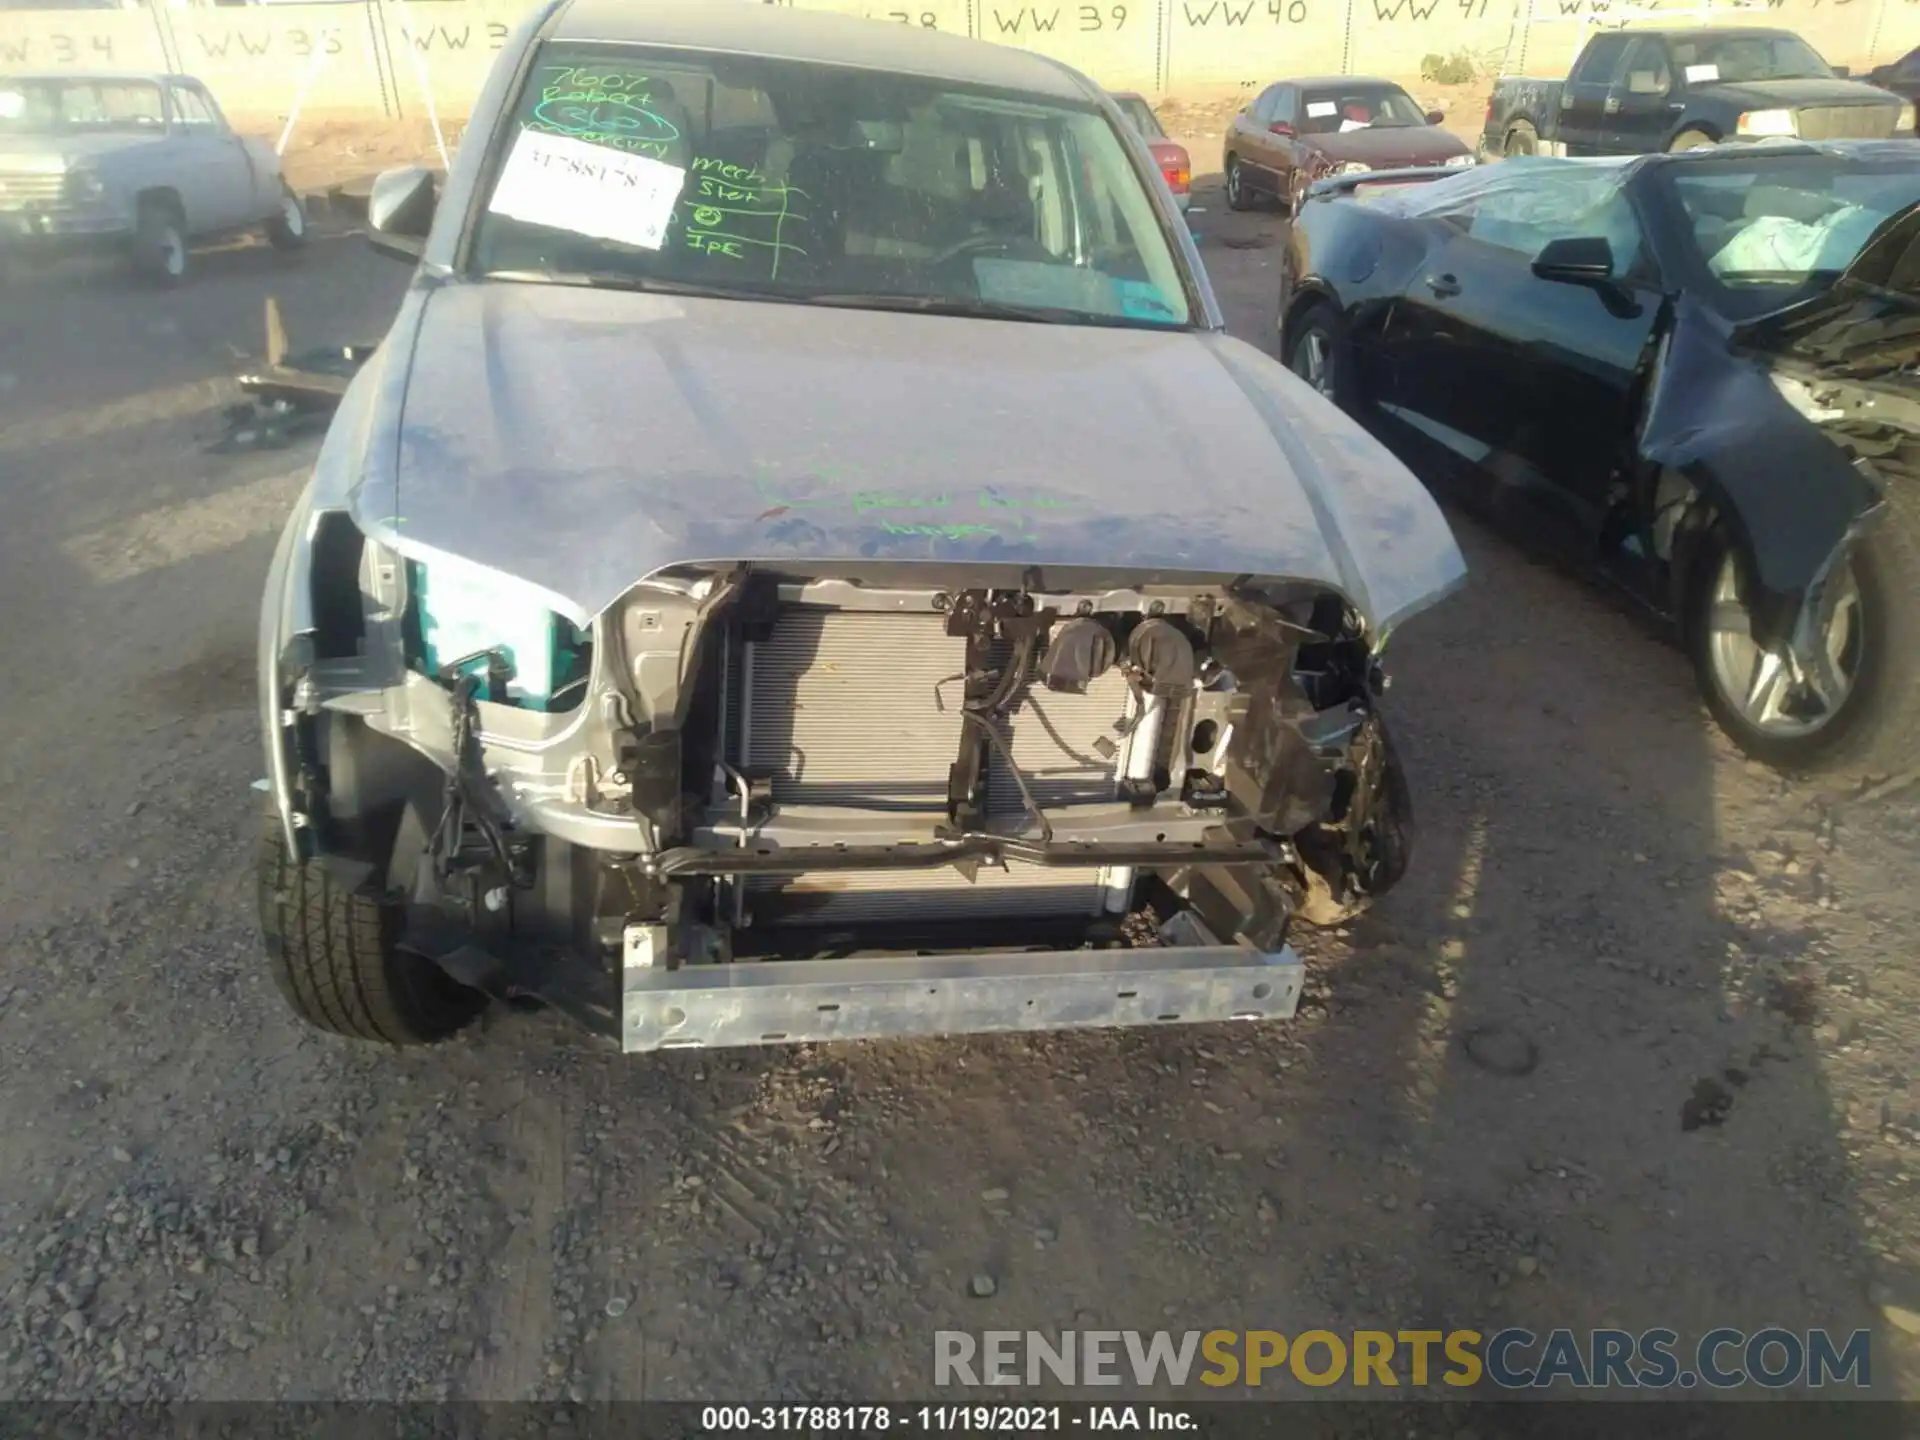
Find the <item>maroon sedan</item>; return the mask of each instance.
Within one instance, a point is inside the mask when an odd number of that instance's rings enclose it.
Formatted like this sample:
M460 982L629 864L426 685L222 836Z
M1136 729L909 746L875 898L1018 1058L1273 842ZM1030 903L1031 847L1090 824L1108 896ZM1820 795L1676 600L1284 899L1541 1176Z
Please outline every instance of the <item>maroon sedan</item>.
M1190 207L1191 158L1185 148L1168 136L1157 115L1144 97L1136 92L1121 92L1113 95L1117 106L1147 142L1157 165L1172 191L1178 208L1184 212Z
M1234 210L1248 210L1267 196L1282 201L1291 214L1311 182L1329 175L1359 171L1473 165L1476 157L1465 142L1439 127L1443 117L1439 111L1424 112L1404 89L1387 81L1360 77L1328 77L1287 80L1271 85L1232 121L1223 144L1227 203Z

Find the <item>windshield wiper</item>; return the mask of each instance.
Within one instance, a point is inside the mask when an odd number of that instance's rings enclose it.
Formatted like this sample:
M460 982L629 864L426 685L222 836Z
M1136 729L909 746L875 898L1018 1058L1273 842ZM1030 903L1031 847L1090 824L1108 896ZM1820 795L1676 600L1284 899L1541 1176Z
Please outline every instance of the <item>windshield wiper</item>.
M554 270L527 268L483 271L480 278L519 283L534 283L685 296L782 301L795 298L776 292L663 278L615 271Z
M794 297L804 302L844 308L860 308L972 318L998 319L1032 323L1159 329L1179 328L1174 322L1099 313L1060 306L1034 305L960 297L875 293L827 293Z

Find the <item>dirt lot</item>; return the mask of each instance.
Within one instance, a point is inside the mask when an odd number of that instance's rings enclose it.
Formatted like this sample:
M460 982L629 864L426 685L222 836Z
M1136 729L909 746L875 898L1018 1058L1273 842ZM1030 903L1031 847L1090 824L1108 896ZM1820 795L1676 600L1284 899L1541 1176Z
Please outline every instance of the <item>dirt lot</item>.
M1702 719L1682 659L1623 608L1458 519L1472 584L1394 639L1395 703L1423 827L1411 880L1361 925L1310 940L1315 979L1297 1022L1271 1026L613 1058L554 1019L509 1015L429 1054L351 1048L296 1027L259 958L249 887L258 829L250 651L270 538L313 452L214 457L201 449L236 358L259 351L261 299L277 291L296 342L376 337L406 278L350 237L325 235L293 263L259 246L206 256L193 284L163 297L80 275L0 290L0 576L5 866L0 880L0 1396L353 1398L850 1397L927 1395L935 1328L1624 1326L1873 1328L1875 1389L1920 1394L1920 1219L1916 1213L1920 791L1864 801L1781 780L1734 757ZM1268 339L1278 220L1229 214L1206 185L1193 223L1237 332ZM1442 1415L1391 1433L1452 1434ZM1475 1420L1480 1436L1533 1427Z

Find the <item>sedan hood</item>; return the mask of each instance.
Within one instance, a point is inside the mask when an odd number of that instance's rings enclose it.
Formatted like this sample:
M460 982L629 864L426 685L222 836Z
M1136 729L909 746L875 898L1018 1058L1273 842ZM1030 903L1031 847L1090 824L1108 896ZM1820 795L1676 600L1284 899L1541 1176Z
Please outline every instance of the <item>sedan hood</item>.
M1331 159L1342 162L1359 161L1377 169L1405 166L1438 165L1452 157L1470 153L1468 145L1452 133L1436 126L1408 126L1404 127L1371 127L1307 137L1307 142Z
M558 611L583 624L649 574L676 563L735 561L991 563L1294 578L1338 587L1381 630L1450 591L1465 568L1443 516L1424 489L1349 419L1257 350L1218 334L1040 324L492 282L416 289L334 425L362 432L352 509L361 528L407 555L455 554L541 588Z

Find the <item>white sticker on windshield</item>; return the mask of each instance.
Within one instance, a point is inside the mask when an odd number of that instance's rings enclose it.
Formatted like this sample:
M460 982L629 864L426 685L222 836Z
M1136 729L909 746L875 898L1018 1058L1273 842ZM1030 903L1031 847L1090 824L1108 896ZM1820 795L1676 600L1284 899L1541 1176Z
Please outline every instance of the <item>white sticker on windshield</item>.
M1306 112L1309 117L1316 118L1322 118L1333 115L1337 109L1337 104L1333 102L1309 102L1306 107Z
M648 250L660 249L687 172L649 157L625 153L564 136L523 129L514 144L489 203L490 211L525 221Z
M1684 66L1684 77L1687 82L1696 84L1717 82L1720 78L1717 64L1696 64Z

